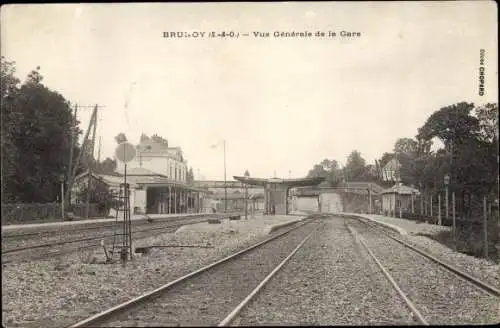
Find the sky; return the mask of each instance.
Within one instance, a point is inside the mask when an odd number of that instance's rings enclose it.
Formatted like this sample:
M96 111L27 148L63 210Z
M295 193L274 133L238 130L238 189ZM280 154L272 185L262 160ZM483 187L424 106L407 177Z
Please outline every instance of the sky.
M498 101L497 9L494 1L452 1L448 2L397 2L211 3L75 4L9 5L1 7L1 55L16 63L16 75L22 80L38 65L44 78L43 83L62 94L68 101L84 106L100 105L97 134L101 139L101 159L114 156L115 136L122 131L132 143L138 143L141 133L151 135L155 133L169 140L170 146L180 146L196 178L222 179L224 175L224 152L221 141L226 140L227 177L242 175L247 168L253 177L303 177L317 163L326 158L344 163L351 150L358 150L369 164L390 150L399 137L414 137L431 113L445 106L464 101L480 104ZM485 95L478 96L480 49L485 49ZM326 37L273 37L275 32L326 32ZM163 38L163 32L206 32L203 38ZM78 113L82 131L87 128L91 110L82 108ZM207 37L211 31L240 33L238 38ZM356 37L339 36L341 31L361 33ZM252 32L270 32L270 37L254 37ZM336 37L328 37L328 31L336 32ZM213 150L210 146L217 143L221 145Z

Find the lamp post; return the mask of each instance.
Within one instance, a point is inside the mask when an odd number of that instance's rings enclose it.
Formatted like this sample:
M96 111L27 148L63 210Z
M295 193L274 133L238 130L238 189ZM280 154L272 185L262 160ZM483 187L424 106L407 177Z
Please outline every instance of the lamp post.
M445 217L448 218L449 213L448 209L449 211L449 186L450 178L448 174L445 174L444 178L445 190Z

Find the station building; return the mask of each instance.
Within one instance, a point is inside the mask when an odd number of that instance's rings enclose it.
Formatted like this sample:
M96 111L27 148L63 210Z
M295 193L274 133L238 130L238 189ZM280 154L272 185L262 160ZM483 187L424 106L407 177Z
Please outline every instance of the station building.
M414 210L416 197L420 195L419 190L405 185L400 182L396 182L396 184L390 188L386 189L382 192L382 213L389 215L394 215L401 209L402 212L409 212Z
M166 214L199 213L206 210L203 201L207 192L203 189L187 183L187 163L184 158L180 147L169 147L168 141L156 135L149 137L143 134L136 148L137 152L135 159L127 163L127 182L130 188L130 198L131 210L136 214ZM124 182L124 164L117 160L117 170L112 174L92 174L91 181L107 185L114 194L119 194ZM89 172L85 172L76 177L72 192L72 203L79 203L78 192L87 184Z

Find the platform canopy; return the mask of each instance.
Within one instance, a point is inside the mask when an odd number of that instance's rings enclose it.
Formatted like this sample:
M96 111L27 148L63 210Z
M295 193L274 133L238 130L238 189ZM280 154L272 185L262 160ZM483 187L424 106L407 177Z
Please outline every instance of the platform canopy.
M234 179L239 181L245 184L252 185L265 186L269 184L277 184L285 186L290 188L297 187L311 186L315 186L319 184L325 180L325 177L305 178L295 179L291 179L269 178L268 179L262 178L256 178L240 176L233 176Z

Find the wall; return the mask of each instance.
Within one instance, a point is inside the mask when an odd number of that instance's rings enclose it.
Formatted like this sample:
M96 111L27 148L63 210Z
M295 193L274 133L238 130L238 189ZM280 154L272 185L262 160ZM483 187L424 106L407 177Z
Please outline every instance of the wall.
M383 194L382 197L382 211L385 212L389 212L394 211L395 207L396 200L395 199L395 194Z
M129 171L129 169L141 167L156 173L164 175L171 179L175 181L181 181L185 182L187 174L187 167L185 162L181 162L171 158L165 157L142 157L142 167L138 156L132 161L126 164ZM124 170L124 165L121 161L117 161L117 171L123 174ZM175 173L175 169L177 166L177 179ZM170 172L170 167L172 167L172 175Z
M317 212L318 210L318 197L304 197L294 196L291 201L295 203L292 207L295 211L313 211Z
M146 190L144 189L142 190L135 190L135 194L134 208L137 207L144 213L146 212L146 205L147 207L146 198Z
M322 193L320 196L320 204L321 208L320 211L324 213L339 213L343 211L343 207L342 200L341 196L337 193Z

